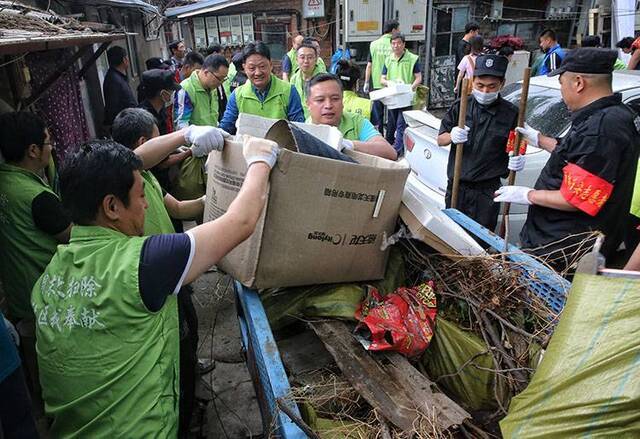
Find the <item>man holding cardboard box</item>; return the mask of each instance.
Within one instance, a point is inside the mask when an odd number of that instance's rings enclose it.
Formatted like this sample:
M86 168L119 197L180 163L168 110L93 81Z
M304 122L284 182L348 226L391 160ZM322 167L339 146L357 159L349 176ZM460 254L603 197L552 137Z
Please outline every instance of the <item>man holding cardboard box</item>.
M369 120L358 114L343 112L343 94L342 83L335 75L323 73L315 76L307 83L307 105L309 109L311 123L330 125L338 128L344 137L340 148L359 151L391 160L397 160L396 152L374 127Z
M245 113L272 119L285 119L296 122L304 122L304 115L299 93L293 85L278 78L272 73L271 55L268 46L262 42L249 43L243 50L244 60L244 70L247 75L248 81L234 90L229 99L220 127L233 135L236 131L235 123L240 113Z
M394 33L391 38L392 53L386 58L382 72L381 83L385 86L392 82L395 83L410 84L413 92L422 81L422 74L418 60L418 56L407 50L405 36L400 33ZM402 155L404 151L403 136L406 125L402 113L413 108L409 107L389 109L388 113L388 117L386 138L389 143L393 145L398 154Z
M265 204L270 171L277 159L277 144L268 140L244 137L243 152L248 168L237 197L219 218L196 227L185 233L144 237L145 201L141 159L128 148L108 140L90 142L68 157L61 176L62 199L70 212L74 224L69 245L59 246L51 262L33 289L32 302L37 318L37 348L40 364L40 376L47 415L52 418L51 436L56 437L79 435L89 437L177 437L179 381L178 372L178 320L176 298L182 286L192 282L252 234Z

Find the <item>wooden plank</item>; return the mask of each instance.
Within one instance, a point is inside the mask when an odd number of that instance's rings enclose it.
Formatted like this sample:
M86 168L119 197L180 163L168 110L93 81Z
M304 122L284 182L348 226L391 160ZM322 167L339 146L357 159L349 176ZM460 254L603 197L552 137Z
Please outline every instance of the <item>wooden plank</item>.
M239 306L239 317L244 344L248 355L249 370L252 376L261 408L266 435L270 434L273 427L277 429L277 437L284 439L302 439L308 437L278 406L277 400L281 399L286 403L290 412L296 416L300 416L297 406L287 398L290 392L289 382L280 358L279 351L269 325L267 317L257 292L243 286L235 280L234 285Z
M432 383L424 376L418 378L419 372L401 355L385 354L376 355L365 351L345 324L339 321L323 321L310 324L333 356L345 377L371 406L377 409L390 422L405 431L413 431L417 420L423 415L433 422L435 427L442 431L463 423L470 415L446 396L437 394L432 391Z

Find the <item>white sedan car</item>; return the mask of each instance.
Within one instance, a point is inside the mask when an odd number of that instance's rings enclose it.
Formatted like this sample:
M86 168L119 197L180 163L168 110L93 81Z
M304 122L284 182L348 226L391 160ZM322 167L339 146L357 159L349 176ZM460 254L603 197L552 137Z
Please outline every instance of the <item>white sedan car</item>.
M405 157L411 167L414 178L410 178L407 184L417 185L416 189L425 194L428 199L443 209L445 205L445 195L447 184L447 176L446 171L450 147L438 147L437 138L441 120L426 111L408 111L403 114L408 125L404 135ZM539 76L531 78L526 117L526 122L546 135L553 137L562 137L568 132L571 122L570 113L562 100L558 77ZM613 75L613 91L622 94L623 102L640 107L640 71L616 71ZM526 155L527 159L525 169L516 175L516 185L533 187L542 169L549 157L549 153L538 148L528 147ZM509 241L514 244L518 244L519 234L526 219L527 207L520 205L512 205L510 212L510 232ZM518 106L521 93L521 82L506 86L501 95L507 100Z

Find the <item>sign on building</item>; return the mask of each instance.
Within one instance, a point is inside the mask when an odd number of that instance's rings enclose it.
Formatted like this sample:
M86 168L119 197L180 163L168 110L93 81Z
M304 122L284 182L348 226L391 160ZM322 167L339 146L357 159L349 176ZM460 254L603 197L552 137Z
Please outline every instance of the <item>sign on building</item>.
M220 43L218 32L218 26L217 17L213 16L205 17L208 39L208 45Z
M303 0L303 18L316 18L325 16L324 4L324 0Z
M243 36L242 37L241 16L239 15L232 15L228 17L230 17L231 37L231 44L236 45L242 44Z
M219 34L220 40L220 44L224 46L231 45L231 36L232 36L231 32L230 17L228 16L219 16L218 19Z
M194 32L195 42L195 48L207 48L207 42L204 18L194 18L193 21Z

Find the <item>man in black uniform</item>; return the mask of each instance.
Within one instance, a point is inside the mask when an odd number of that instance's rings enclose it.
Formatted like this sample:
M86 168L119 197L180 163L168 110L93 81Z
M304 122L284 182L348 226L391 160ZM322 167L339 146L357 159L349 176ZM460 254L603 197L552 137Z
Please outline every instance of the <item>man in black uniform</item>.
M458 143L464 143L457 208L464 213L492 231L496 228L500 205L493 203L494 192L501 186L500 178L508 175L508 169L521 170L524 163L523 156L509 158L506 148L510 131L516 127L518 112L517 107L503 99L499 93L504 83L504 78L508 63L507 58L499 55L484 55L477 58L473 81L472 95L469 99L464 130L457 127L460 101L456 101L442 120L438 142L440 146L452 145L447 166L448 184L446 196L446 206L451 208L451 195L454 173L455 154Z
M495 201L530 205L526 222L520 236L523 248L532 249L532 253L548 257L548 261L559 271L563 271L572 262L563 256L570 245L574 252L589 231L602 231L606 237L601 250L605 257L611 257L623 238L626 218L629 211L640 147L640 117L621 101L621 96L612 92L612 71L617 56L615 51L595 48L583 48L571 51L558 69L550 72L550 76L560 75L561 92L565 103L572 113L572 126L569 132L561 141L541 135L537 130L528 126L516 129L523 134L529 144L552 152L533 189L519 186L506 186L499 189Z

